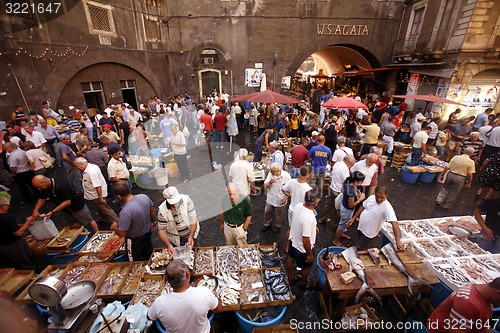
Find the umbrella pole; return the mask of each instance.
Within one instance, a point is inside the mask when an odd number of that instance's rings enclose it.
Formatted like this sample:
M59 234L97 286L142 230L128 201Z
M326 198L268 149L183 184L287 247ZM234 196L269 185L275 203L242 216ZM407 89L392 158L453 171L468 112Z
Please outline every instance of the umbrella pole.
M230 136L230 149L229 151L231 154L232 150L233 136Z

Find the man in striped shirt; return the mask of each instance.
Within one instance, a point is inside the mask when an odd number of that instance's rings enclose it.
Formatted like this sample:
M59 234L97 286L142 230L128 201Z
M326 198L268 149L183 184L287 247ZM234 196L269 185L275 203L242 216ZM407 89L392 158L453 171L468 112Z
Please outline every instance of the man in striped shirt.
M79 120L74 119L74 118L73 114L69 114L68 117L69 121L68 121L67 125L70 131L70 138L72 143L73 143L77 140L76 139L80 134L80 132L79 131L82 126L82 125Z
M461 151L464 151L467 147L471 147L474 149L474 153L470 157L471 159L477 163L479 163L484 146L484 142L483 140L479 138L479 132L472 132L469 137L464 139L461 144Z

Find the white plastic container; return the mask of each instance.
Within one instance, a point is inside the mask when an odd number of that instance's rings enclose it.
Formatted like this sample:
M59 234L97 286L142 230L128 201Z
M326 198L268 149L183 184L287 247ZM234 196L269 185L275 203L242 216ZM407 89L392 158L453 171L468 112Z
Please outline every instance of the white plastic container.
M44 240L53 238L57 236L59 232L54 223L51 219L45 217L41 219L37 219L29 229L32 235L38 240Z

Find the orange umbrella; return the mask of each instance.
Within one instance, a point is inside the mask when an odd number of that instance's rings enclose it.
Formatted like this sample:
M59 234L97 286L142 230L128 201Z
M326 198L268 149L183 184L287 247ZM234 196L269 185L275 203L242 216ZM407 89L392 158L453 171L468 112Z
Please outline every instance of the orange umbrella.
M368 107L362 103L355 99L347 97L340 97L336 98L333 98L324 103L323 102L323 107L327 108L344 109L352 109L363 108L368 109Z

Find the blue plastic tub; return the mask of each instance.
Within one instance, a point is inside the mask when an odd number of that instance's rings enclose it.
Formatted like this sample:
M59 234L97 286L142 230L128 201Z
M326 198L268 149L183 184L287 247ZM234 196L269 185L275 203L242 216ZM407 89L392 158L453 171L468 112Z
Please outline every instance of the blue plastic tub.
M66 253L47 253L46 256L50 264L54 265L63 264L67 264L73 259L77 256L76 252L80 251L85 245L87 243L88 239L88 235L80 235L75 239L73 247L70 252L70 254L75 252L75 256L69 256L71 255L58 257L56 256L64 254ZM84 231L87 232L86 228Z
M146 174L135 175L135 180L137 185L141 186L142 185L148 185L152 183L154 179L152 176L151 179L148 175L148 173L144 173Z
M452 290L442 282L438 283L440 284L434 284L433 283L430 297L432 306L436 309L452 292Z
M421 173L413 173L407 170L405 165L402 167L401 178L402 182L410 184L415 184Z
M323 288L326 282L326 276L324 272L324 270L321 264L320 258L322 257L326 250L326 247L319 252L317 256L318 276L320 289L323 290ZM329 248L329 252L335 253L339 253L345 250L345 248L344 247L330 246Z
M155 320L155 325L159 332L163 333L167 333L165 329L160 320ZM211 314L208 318L209 321L211 326L213 325L213 321L215 316L215 313L211 313Z
M418 181L422 183L432 183L435 178L436 174L437 173L423 172L418 176Z
M239 312L240 311L235 311L237 319L238 325L242 333L252 333L254 327L267 327L272 326L279 325L286 311L286 306L279 306L274 308L279 312L278 316L274 318L274 319L264 323L253 322L243 317Z

